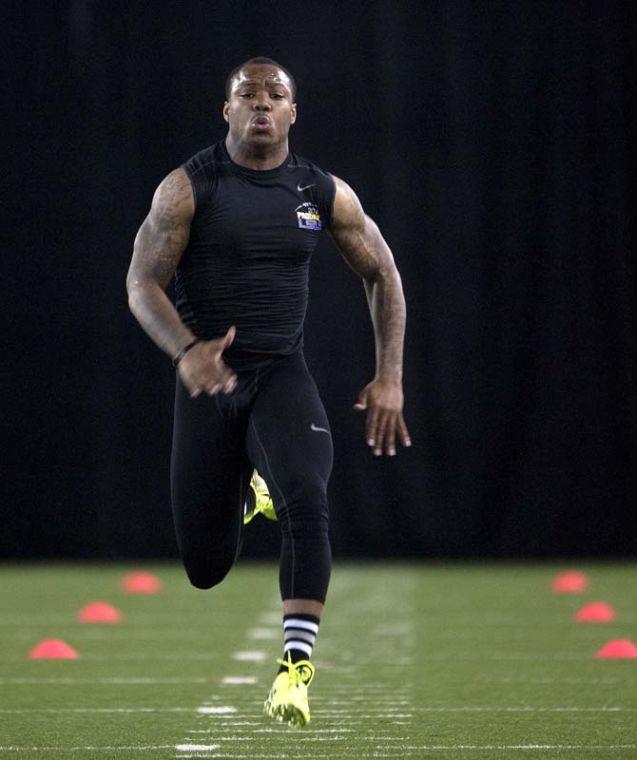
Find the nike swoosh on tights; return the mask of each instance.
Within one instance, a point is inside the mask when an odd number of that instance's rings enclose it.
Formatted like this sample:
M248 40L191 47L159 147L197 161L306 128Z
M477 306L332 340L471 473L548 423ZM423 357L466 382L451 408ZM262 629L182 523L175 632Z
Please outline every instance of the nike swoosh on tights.
M325 429L326 428L318 427L313 422L310 427L312 431L320 432L324 432L329 434L329 430Z

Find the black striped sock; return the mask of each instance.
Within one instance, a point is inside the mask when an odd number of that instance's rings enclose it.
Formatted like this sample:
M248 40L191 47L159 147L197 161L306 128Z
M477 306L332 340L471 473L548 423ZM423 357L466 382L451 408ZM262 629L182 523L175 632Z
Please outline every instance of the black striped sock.
M288 653L292 662L310 659L316 639L320 622L320 618L307 614L289 614L283 616L284 634L284 659L288 660ZM282 665L279 672L285 669Z

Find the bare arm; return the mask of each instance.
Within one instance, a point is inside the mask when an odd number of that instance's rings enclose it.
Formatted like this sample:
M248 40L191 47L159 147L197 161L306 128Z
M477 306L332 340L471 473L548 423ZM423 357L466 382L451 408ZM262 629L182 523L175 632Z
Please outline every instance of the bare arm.
M352 269L363 278L375 334L376 352L376 375L391 380L401 380L402 376L404 334L406 313L401 280L391 252L374 221L365 214L358 198L352 189L342 180L335 178L337 188L334 203L333 217L330 232L345 260Z
M135 240L133 255L126 281L129 307L143 328L155 343L173 358L196 337L181 320L175 308L165 292L188 243L191 223L195 210L193 190L186 172L181 168L173 171L164 179L155 192L150 212L140 228ZM224 338L199 342L185 354L178 365L179 375L193 398L204 392L213 395L220 392L231 393L236 384L236 376L222 361L221 355L234 339L235 329L232 325Z
M133 255L126 282L130 309L143 328L155 343L173 358L182 348L194 339L194 335L182 321L165 291L174 273L189 240L190 226L194 213L194 199L191 183L185 171L181 168L173 171L163 180L156 190L150 211L139 230L135 239Z
M374 329L376 352L376 378L362 391L356 409L367 409L367 440L376 455L382 453L384 443L389 455L395 454L395 436L399 435L404 445L411 445L402 414L403 397L402 386L403 352L406 312L401 280L391 252L374 221L364 213L358 197L346 183L335 177L336 192L330 233L349 266L363 278Z

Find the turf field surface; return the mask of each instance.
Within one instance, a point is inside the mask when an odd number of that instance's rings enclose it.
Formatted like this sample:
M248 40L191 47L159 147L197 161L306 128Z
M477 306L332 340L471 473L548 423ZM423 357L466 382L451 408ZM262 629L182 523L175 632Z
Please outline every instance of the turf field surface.
M310 689L312 721L304 730L293 729L262 717L262 704L272 682L282 640L276 565L242 563L212 592L190 588L180 567L166 564L147 567L163 581L162 593L148 596L123 594L118 584L125 573L136 568L118 565L0 565L0 755L40 758L174 758L197 757L254 758L564 758L637 758L637 660L598 660L594 653L610 639L637 639L637 565L588 562L578 567L590 576L588 591L560 596L550 592L552 576L566 567L553 564L386 564L336 565L315 653L317 675ZM63 639L81 653L78 660L28 660L27 653L42 639ZM109 602L123 613L118 624L77 623L76 614L83 605L97 600ZM589 601L606 601L617 610L617 620L608 624L574 623L574 611Z

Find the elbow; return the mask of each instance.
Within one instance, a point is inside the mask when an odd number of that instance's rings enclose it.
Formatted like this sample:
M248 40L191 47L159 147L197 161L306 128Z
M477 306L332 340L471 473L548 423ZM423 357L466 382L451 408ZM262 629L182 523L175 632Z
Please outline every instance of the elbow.
M129 276L126 282L127 301L129 310L134 314L136 314L140 303L143 299L146 288L142 283Z
M137 294L137 290L129 274L126 280L126 286L127 300L128 306L130 311L134 313L135 303Z
M397 309L405 309L405 302L401 278L399 273L395 266L380 267L380 268L364 278L364 284L366 293L368 299L380 298L384 301L389 298Z
M127 303L129 312L138 320L139 305L139 301L136 294L132 292L128 292Z
M157 300L157 298L163 290L160 284L154 280L140 280L130 276L126 280L127 300L129 309L135 316Z
M368 287L372 287L376 285L383 286L393 282L396 279L400 280L398 272L393 262L390 264L380 264L372 269L365 273L364 278L365 283Z
M129 310L131 313L135 314L135 310L136 304L134 293L130 290L128 290L127 297L127 302Z

